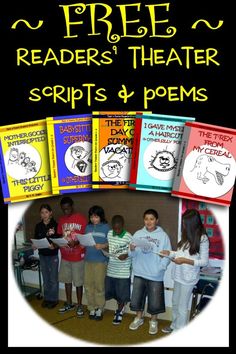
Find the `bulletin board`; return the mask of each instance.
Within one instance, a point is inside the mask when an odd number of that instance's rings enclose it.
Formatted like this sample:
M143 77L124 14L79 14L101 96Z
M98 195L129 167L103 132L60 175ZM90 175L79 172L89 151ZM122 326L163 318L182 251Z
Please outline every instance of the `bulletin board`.
M199 211L200 215L208 236L210 245L209 246L209 258L214 258L222 260L224 259L224 246L223 242L222 233L217 220L207 204L205 203L191 200L187 200L183 199L182 202L182 214L187 209L196 209Z

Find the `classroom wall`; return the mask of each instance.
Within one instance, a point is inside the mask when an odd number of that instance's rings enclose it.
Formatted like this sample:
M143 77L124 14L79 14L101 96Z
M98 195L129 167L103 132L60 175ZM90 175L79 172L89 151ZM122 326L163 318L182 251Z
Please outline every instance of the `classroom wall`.
M178 230L179 202L181 211L181 199L171 197L167 194L133 191L110 191L72 194L68 195L74 200L76 210L86 214L91 205L98 204L104 207L109 222L115 213L120 213L125 217L127 229L132 233L142 226L142 216L144 211L149 208L154 208L160 213L159 218L160 224L170 236L172 247L175 248L177 242ZM52 206L56 220L61 215L60 202L61 196L57 197L47 198L33 201L23 216L24 228L28 239L33 237L34 229L35 224L39 221L39 208L42 203L48 203ZM158 316L160 319L171 320L171 309L172 303L173 281L171 275L172 264L170 262L164 277L166 312ZM26 270L24 273L24 280L26 284L38 287L38 273ZM224 267L223 261L216 259L209 259L209 266L217 266ZM112 300L106 303L106 308L113 310L116 308L116 303ZM60 299L65 300L64 284L60 283ZM76 295L73 288L73 299L76 303ZM85 295L83 298L83 304L87 304ZM217 207L215 213L220 212ZM191 305L191 299L189 305L189 310ZM127 308L128 313L132 311Z
M159 214L159 225L166 231L170 238L172 246L175 250L177 244L178 230L178 222L179 200L180 199L171 197L169 194L154 193L141 191L121 190L105 190L101 191L96 191L89 193L68 194L74 201L74 210L83 213L87 216L89 208L94 205L99 205L104 208L107 221L110 223L112 216L116 214L120 214L124 216L127 230L133 234L137 230L143 227L143 214L146 209L152 208L157 210ZM39 209L42 203L48 203L52 207L55 219L57 220L60 215L62 215L60 204L61 196L57 196L33 201L23 217L24 227L26 239L34 238L34 232L35 224L40 221L39 214Z

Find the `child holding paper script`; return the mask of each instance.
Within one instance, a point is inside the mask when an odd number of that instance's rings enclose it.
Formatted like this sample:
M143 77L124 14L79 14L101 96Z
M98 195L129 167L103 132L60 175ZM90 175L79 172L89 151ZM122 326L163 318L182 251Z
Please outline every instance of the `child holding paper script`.
M38 250L40 260L40 264L43 280L43 286L44 298L42 303L42 307L51 309L55 307L58 303L58 294L59 290L58 275L58 266L59 262L58 255L58 248L53 246L52 242L49 238L56 238L57 222L53 219L51 206L47 204L42 204L39 209L41 221L35 225L35 233L34 235L35 239L40 239L47 238L50 245L48 248L42 248Z
M72 301L72 290L73 284L76 288L76 292L77 302L76 313L78 317L82 317L84 315L82 303L84 276L84 260L85 248L80 245L76 237L76 234L84 234L86 223L86 217L82 214L74 211L74 202L70 197L66 196L61 199L60 204L63 215L59 217L57 230L59 235L63 236L69 243L65 246L60 247L61 256L61 260L59 274L59 281L65 284L66 301L63 307L59 309L59 313L63 314L76 308Z
M89 311L89 319L102 320L103 316L103 310L105 303L105 280L107 265L107 257L104 256L101 250L108 247L107 239L107 235L110 228L105 218L105 213L103 208L99 206L95 205L90 208L88 214L89 218L89 222L86 228L85 233L91 233L96 243L95 246L87 246L86 249L85 260L85 264L84 285L87 301L87 307Z
M132 311L136 311L136 316L131 324L130 323L129 329L136 330L144 323L143 314L146 298L147 295L148 302L147 311L151 316L151 320L149 322L149 334L155 335L158 331L157 314L165 312L164 291L164 287L163 280L165 271L170 261L168 258L162 258L157 254L161 250L171 250L171 244L168 236L162 228L158 224L158 214L156 210L152 209L148 209L144 213L143 217L144 221L144 227L136 232L133 237L130 247L130 252L132 259L132 265L134 277L130 308Z
M107 301L114 298L117 302L117 309L114 314L113 323L114 325L118 325L122 322L125 306L130 300L131 264L131 259L128 255L129 245L133 236L129 232L125 230L124 225L124 220L123 216L119 215L114 215L112 218L112 230L109 231L108 235L109 251L110 255L107 270L107 275L105 281L105 296Z
M170 326L161 330L165 333L170 333L185 326L188 321L188 306L194 285L198 282L200 274L200 267L208 265L209 251L209 241L204 227L202 223L200 215L198 211L194 209L187 209L182 216L182 234L181 239L177 246L177 251L171 251L163 249L161 253L165 255L174 255L175 257L173 261L174 265L172 269L172 275L174 282L174 288L172 300L172 322Z

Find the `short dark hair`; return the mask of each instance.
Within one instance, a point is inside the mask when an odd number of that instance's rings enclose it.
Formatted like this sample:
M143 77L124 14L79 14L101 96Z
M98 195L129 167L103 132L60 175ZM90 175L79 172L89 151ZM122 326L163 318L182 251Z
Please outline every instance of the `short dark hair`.
M88 212L89 218L89 223L91 223L90 218L92 215L96 215L100 217L100 222L103 223L107 223L105 216L105 214L104 210L101 206L95 205L96 206L92 206L89 210Z
M154 209L149 209L145 211L143 215L143 219L146 215L150 214L153 215L157 220L159 217L158 212Z
M112 218L112 225L118 224L123 226L125 222L123 216L119 215L114 215Z
M69 204L71 206L75 203L73 201L70 197L66 196L62 198L60 202L60 205Z

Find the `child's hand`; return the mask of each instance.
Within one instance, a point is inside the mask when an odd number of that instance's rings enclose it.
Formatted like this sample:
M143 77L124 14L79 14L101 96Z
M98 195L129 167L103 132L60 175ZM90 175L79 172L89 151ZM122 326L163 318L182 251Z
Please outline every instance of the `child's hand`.
M122 261L126 259L127 259L128 255L127 252L126 254L122 254L118 256L118 259Z
M131 243L130 246L130 250L133 251L135 250L136 246L136 245Z
M50 237L52 235L55 234L55 229L54 228L50 228L47 233Z
M104 246L105 245L96 243L94 247L98 250L100 250L104 248Z
M79 241L71 240L68 241L68 245L71 249L72 248L76 245L79 244Z
M63 230L63 236L65 239L69 239L70 238L71 232L70 230Z
M173 258L173 262L180 265L184 263L186 263L186 258L182 257L178 257L174 259Z
M183 257L178 257L173 260L176 264L182 265L180 264L185 264L194 265L194 260L192 259L187 258Z
M51 248L50 246L51 249L56 249L60 247L56 244L52 242L50 245L54 247ZM67 247L68 247L68 246L67 245Z
M168 250L161 250L160 253L159 251L161 258L163 253L163 256L169 256L170 255L170 251Z

